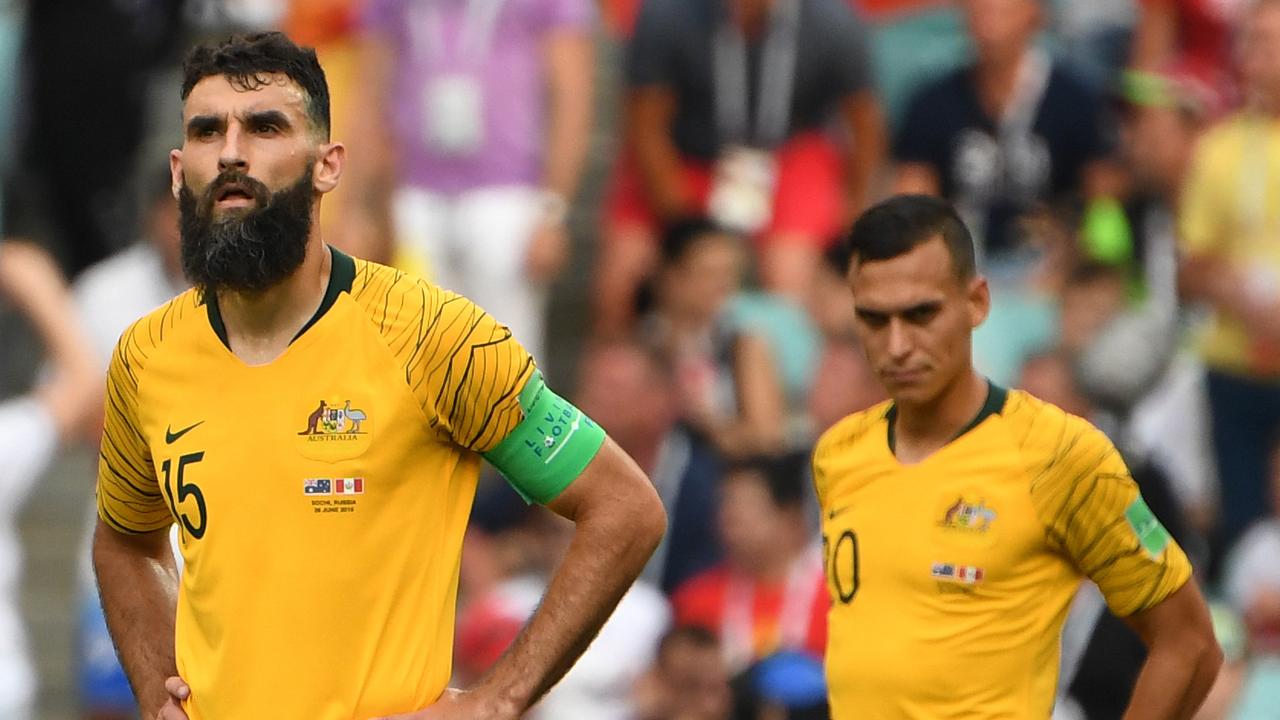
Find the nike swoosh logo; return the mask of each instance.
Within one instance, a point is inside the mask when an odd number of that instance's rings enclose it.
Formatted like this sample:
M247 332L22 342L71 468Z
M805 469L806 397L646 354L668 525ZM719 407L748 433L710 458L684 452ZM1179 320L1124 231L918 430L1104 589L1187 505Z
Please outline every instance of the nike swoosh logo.
M171 427L166 428L165 440L166 444L172 444L178 440L183 436L203 423L205 421L200 421L176 432L172 431Z

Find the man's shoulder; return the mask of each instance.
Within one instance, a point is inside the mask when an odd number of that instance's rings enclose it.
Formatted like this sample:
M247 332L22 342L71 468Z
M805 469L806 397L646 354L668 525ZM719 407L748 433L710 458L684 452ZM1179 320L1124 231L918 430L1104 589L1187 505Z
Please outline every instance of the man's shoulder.
M140 368L152 357L161 352L169 352L183 349L183 340L190 338L198 322L207 322L204 301L200 292L195 289L189 289L149 312L131 324L123 331L117 344L116 354L122 362Z
M1022 390L1010 390L1002 416L1019 448L1042 455L1060 455L1083 440L1094 441L1105 436L1087 420Z
M819 464L834 454L845 452L855 447L873 433L885 427L885 417L892 405L892 401L884 401L860 412L849 415L834 425L821 435L814 449L814 463Z
M442 305L446 291L417 275L367 260L355 259L355 273L350 292L351 297L364 312L367 318L384 332L397 332L406 322L419 324Z
M1031 479L1031 491L1062 486L1064 482L1069 486L1108 465L1117 453L1115 447L1103 432L1087 420L1022 391L1012 390L1003 416Z

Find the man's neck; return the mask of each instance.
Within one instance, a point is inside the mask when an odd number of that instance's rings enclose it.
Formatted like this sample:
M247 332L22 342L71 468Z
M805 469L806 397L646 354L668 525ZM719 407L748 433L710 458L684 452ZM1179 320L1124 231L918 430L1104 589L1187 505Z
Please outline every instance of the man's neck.
M984 55L980 54L976 65L975 80L980 101L985 111L993 118L997 120L1003 117L1015 95L1021 69L1029 56L1029 48L1025 47L1006 53Z
M248 365L267 364L278 357L314 315L324 298L332 266L331 253L317 235L309 239L303 262L296 271L280 283L257 294L225 290L217 292L218 308L223 320L230 349Z
M937 398L928 403L920 405L896 403L896 414L894 434L899 457L908 463L920 460L944 446L959 434L981 411L988 397L989 384L971 368L956 382Z

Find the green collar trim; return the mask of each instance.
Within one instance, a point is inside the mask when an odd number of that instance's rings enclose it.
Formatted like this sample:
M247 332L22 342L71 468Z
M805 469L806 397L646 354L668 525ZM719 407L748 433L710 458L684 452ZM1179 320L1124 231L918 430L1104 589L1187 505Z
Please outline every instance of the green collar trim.
M333 306L341 293L351 291L356 273L355 262L351 257L331 246L327 246L331 254L331 271L325 294L320 305L313 316L299 331L290 342L294 342L321 319ZM216 296L203 295L202 299L205 305L210 326L224 346L230 349L229 341L225 325L216 301Z
M988 392L986 400L976 416L955 435L949 442L953 442L976 428L989 417L1001 413L1007 401L1008 391L988 380ZM890 451L896 455L896 438L895 429L897 413L896 404L890 406L885 415L887 423L887 440Z

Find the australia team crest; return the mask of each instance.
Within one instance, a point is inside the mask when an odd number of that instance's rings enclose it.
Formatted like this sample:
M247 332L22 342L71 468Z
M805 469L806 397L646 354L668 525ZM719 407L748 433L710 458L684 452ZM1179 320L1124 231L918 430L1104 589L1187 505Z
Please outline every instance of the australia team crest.
M361 426L369 419L367 413L362 409L352 407L350 399L340 407L333 405L322 399L317 408L308 415L306 428L297 434L315 439L335 439L340 436L365 434Z
M374 428L375 414L369 404L357 398L341 397L317 398L295 411L297 420L293 430L300 452L305 456L320 460L333 461L355 457L363 453L369 446Z

